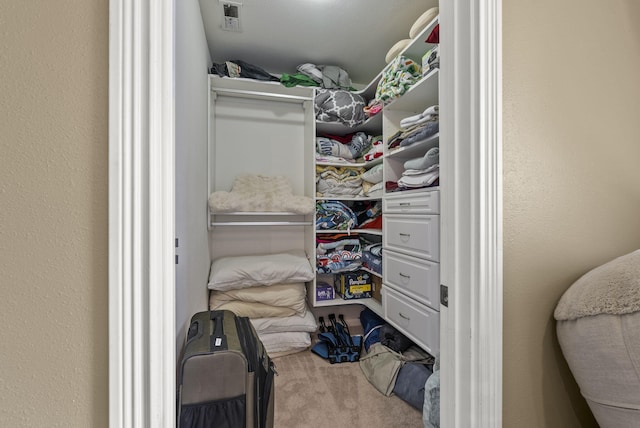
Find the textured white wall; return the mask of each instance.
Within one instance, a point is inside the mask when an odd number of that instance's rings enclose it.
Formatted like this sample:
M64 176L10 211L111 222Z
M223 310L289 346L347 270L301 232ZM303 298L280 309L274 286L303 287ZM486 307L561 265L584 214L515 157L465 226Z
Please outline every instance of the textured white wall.
M108 145L108 1L35 0L24 2L0 2L0 130L0 337L0 425L4 427L108 427L108 275L107 271L108 203L107 169Z
M176 51L175 104L176 108L175 137L176 179L175 183L176 223L176 235L179 239L179 263L176 267L176 352L179 357L184 341L186 328L193 313L207 309L208 295L206 286L210 260L208 247L206 206L207 202L207 186L208 78L207 70L210 62L198 0L182 0L176 2L176 38L175 47Z
M547 0L532 2L503 0L504 177L504 427L587 427L596 425L571 376L557 343L553 310L562 293L580 276L593 267L640 247L640 4L635 0L619 0L608 2L573 0L561 2Z

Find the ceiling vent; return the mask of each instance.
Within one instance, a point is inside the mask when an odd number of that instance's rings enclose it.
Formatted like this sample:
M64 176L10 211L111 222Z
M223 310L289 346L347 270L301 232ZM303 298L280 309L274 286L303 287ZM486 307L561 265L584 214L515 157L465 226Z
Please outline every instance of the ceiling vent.
M242 3L231 2L221 1L223 13L223 18L222 29L228 31L233 31L238 32L242 31L240 21L240 11Z

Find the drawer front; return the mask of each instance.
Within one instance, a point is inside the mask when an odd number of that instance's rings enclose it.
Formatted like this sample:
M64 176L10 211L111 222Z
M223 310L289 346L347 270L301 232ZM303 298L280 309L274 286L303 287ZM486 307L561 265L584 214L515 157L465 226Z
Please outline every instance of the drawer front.
M439 263L439 215L402 216L402 215L385 214L383 217L383 248L396 251L416 257L425 258Z
M440 313L426 306L422 305L387 287L383 287L383 303L386 320L397 328L408 337L431 354L435 356L439 351Z
M439 214L440 210L439 191L436 190L432 191L410 195L388 196L383 199L383 213L389 213L418 214Z
M392 287L429 306L439 311L440 289L439 263L429 261L389 251L383 251L383 273L385 285Z

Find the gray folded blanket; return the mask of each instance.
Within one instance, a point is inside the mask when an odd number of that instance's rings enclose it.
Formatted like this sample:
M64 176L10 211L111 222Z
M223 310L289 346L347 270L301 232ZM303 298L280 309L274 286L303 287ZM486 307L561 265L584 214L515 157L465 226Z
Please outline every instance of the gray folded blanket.
M631 253L624 255L591 270L580 278L564 293L555 309L554 316L557 321L571 320L583 317L604 314L620 315L640 311L640 249Z

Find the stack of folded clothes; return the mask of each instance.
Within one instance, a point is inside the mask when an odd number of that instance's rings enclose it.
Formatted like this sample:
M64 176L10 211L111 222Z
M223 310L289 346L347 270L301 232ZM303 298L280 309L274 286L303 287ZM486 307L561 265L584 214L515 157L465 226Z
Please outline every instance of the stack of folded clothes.
M318 197L351 197L359 195L362 191L362 175L366 170L361 167L350 167L320 166L316 166L316 191Z
M371 148L365 153L363 157L366 162L372 161L382 156L383 154L383 143L382 136L380 135L372 138L371 141Z
M348 161L352 161L362 157L365 152L368 151L371 145L371 137L362 132L343 136L333 135L316 136L316 153L321 156L336 158L341 158Z
M398 185L400 189L408 189L432 186L439 180L439 147L434 147L427 151L424 156L406 161L404 164L405 169L401 177L398 181Z
M419 188L437 186L439 183L439 147L433 147L426 152L423 156L408 160L404 164L404 171L397 182L387 182L386 187L387 191L407 190Z
M400 129L388 139L387 144L389 151L399 147L406 147L429 140L437 139L439 134L439 105L434 105L429 107L422 113L402 119L400 123Z
M352 235L344 233L337 233L333 235L324 234L316 236L316 271L319 273L336 273L352 271L359 269L362 264L362 249L360 241L357 235Z

